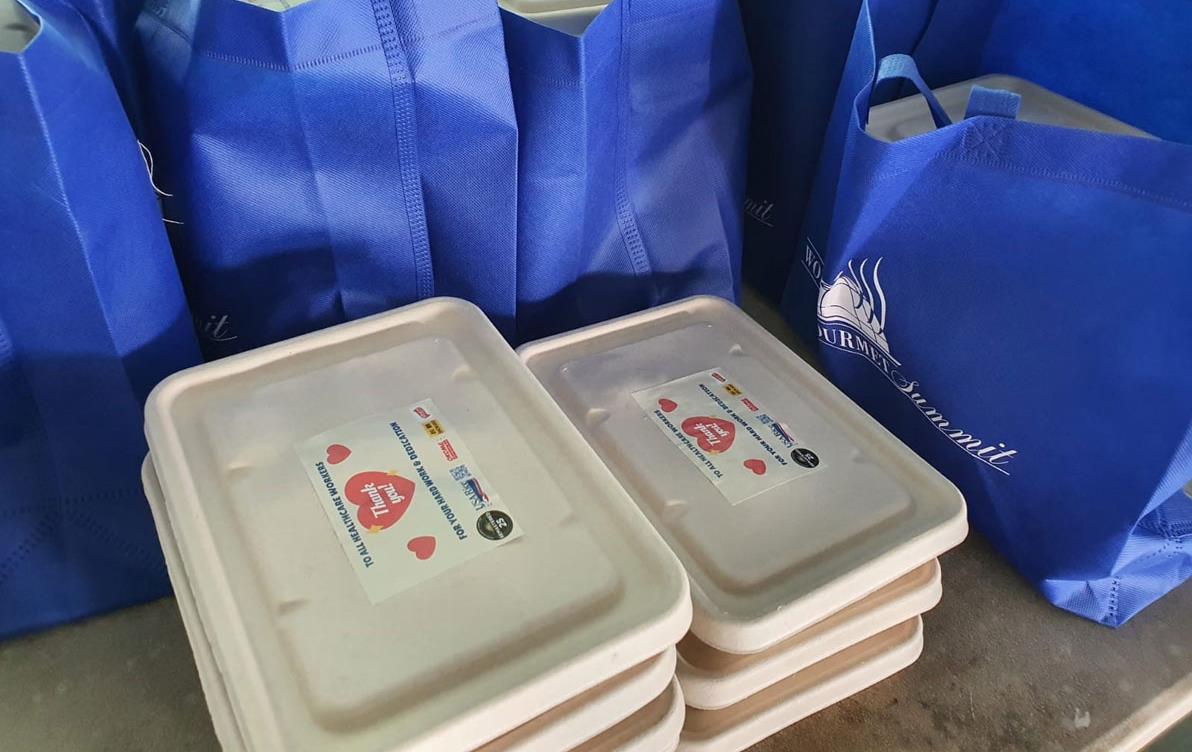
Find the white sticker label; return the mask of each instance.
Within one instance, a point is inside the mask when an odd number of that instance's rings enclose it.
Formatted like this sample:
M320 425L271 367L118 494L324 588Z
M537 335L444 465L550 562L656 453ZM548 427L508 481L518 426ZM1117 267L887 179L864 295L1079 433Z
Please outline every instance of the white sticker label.
M401 410L364 419L330 430L295 446L322 506L370 601L375 604L485 552L521 536L521 531L471 456L462 438L429 398Z
M775 486L814 471L820 464L820 458L813 450L801 444L790 430L721 369L712 369L633 393L633 397L662 432L732 504L737 504Z

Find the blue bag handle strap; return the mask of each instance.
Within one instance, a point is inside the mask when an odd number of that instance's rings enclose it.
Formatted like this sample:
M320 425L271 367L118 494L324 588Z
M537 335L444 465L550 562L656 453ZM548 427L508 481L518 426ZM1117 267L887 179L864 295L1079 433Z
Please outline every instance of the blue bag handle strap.
M890 80L903 80L908 81L915 86L925 99L930 109L932 117L937 128L941 128L952 125L952 121L930 88L923 79L920 74L913 58L909 55L899 53L889 55L881 59L874 85L875 90L882 82Z
M990 116L1016 120L1021 102L1021 96L1011 91L987 88L979 85L974 85L971 90L965 114L965 119L982 116Z

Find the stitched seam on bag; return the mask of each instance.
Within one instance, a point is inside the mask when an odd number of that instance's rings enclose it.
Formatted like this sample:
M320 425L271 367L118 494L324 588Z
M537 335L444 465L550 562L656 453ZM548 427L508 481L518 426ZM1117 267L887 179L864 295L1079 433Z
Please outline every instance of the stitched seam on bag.
M1001 170L1023 176L1074 183L1116 192L1186 211L1192 211L1192 202L1152 192L1118 181L1098 179L1067 172L1024 168L1002 160L984 159L972 154L946 154L939 155L947 159Z
M334 284L334 303L341 321L350 319L345 307L342 281L335 241L332 234L323 188L320 182L321 171L316 169L311 147L307 120L304 115L305 104L299 93L298 85L301 78L294 76L287 76L284 80L292 108L293 117L299 127L301 154L305 159L307 171L306 175L315 198L314 205L318 213L318 229L324 240L331 280ZM288 26L282 26L282 39L288 56L291 46Z
M1169 529L1166 522L1166 516L1163 509L1164 505L1161 504L1155 508L1153 512L1155 519L1155 526L1159 533L1163 535L1165 539L1170 539Z
M197 47L192 37L156 14L151 17L163 28L173 33L185 42L195 54L215 60L260 68L280 72L295 72L349 59L373 52L382 51L382 45L378 44L370 45L291 65L284 65L261 59L218 52Z
M1165 536L1163 544L1157 549L1139 558L1132 560L1129 566L1137 566L1152 559L1160 557L1167 553L1171 547L1176 541L1171 538Z
M9 577L37 546L49 537L58 527L51 518L45 518L34 527L33 532L18 544L4 559L0 560L0 586L3 586Z
M1129 564L1134 567L1150 560L1167 554L1169 558L1175 556L1181 546L1181 542L1165 536L1164 543L1160 548L1140 558L1134 560ZM1108 612L1107 623L1117 623L1119 608L1118 596L1121 580L1120 576L1114 576L1108 595ZM1174 544L1177 550L1172 550Z
M1168 542L1179 545L1183 537L1192 531L1192 521L1177 523L1174 524L1168 521L1165 509L1167 505L1171 500L1170 499L1156 508L1154 512L1157 518L1157 526L1159 530Z
M123 499L140 495L139 491L124 491L102 492L93 494L70 497L44 497L46 502L58 501L61 507L70 507L82 505L91 505L95 503ZM44 504L28 504L0 510L0 519L11 518L22 515L39 513L46 508Z
M509 68L523 76L542 83L550 84L565 88L571 88L582 85L616 61L615 57L607 56L601 60L599 64L592 68L586 68L584 77L559 78L544 76L529 68L510 63Z
M134 497L139 497L143 496L143 491L139 488L129 488L120 490L106 491L82 495L68 495L60 496L61 501L64 506L71 506L81 504L89 504L96 501L112 501Z
M1118 591L1121 581L1119 577L1114 577L1110 589L1108 596L1109 601L1108 606L1108 621L1112 622L1116 622L1118 617Z
M404 84L413 84L401 50L395 48L401 42L388 0L372 0L374 17L381 40L391 85L391 97L393 106L403 200L412 246L411 250L415 266L416 295L420 298L430 297L434 291L433 269L429 246L429 234L420 182L421 178L419 165L409 163L417 156L417 147L413 132L415 128L413 95Z
M75 231L77 240L82 243L82 235L65 189L65 184L55 150L49 149L50 161L61 192L61 204L65 210ZM37 90L32 84L25 59L22 57L18 63L28 91L32 93L30 100L43 134L48 134L49 129L39 97L35 94ZM21 368L18 372L25 384L37 421L37 430L45 445L49 444L49 433L41 405L31 386L30 380ZM54 511L61 517L62 487L55 457L51 451L47 451L47 463L52 474L59 506ZM19 361L14 357L13 362L19 366Z
M626 72L629 65L631 24L626 23L625 15L631 12L631 0L620 0L624 3L621 19L621 48L619 56L618 83L618 107L616 152L615 201L619 228L634 274L639 277L648 277L650 270L649 261L629 198L627 183L628 162L627 133L631 109L626 100L628 87L625 83ZM651 303L659 297L651 279Z
M81 512L75 511L62 519L83 529L105 544L107 549L128 559L156 572L165 573L165 567L157 553L143 547L130 540L119 535L104 526L92 516Z
M673 11L660 15L651 15L645 18L631 20L630 26L646 26L654 23L668 20L678 16L689 16L702 11L719 7L722 3L718 0L715 0L696 6L685 7L679 10Z
M1171 535L1176 538L1181 539L1192 534L1192 522L1182 523L1169 526L1169 530Z
M398 33L404 44L411 44L431 40L447 36L472 26L478 25L490 19L488 13L470 20L461 22L447 28L427 34L408 36Z

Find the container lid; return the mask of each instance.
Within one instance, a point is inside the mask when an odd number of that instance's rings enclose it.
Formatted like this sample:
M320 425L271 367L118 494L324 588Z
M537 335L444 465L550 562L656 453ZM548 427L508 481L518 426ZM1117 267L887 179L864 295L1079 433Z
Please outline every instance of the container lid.
M994 74L985 76L933 90L940 103L955 123L964 119L971 90L975 85L1014 92L1020 95L1021 101L1017 119L1021 121L1115 134L1152 138L1150 134L1028 81L1011 76ZM882 141L891 142L937 130L924 98L917 94L871 108L866 133Z
M905 574L962 541L967 531L963 498L955 487L736 306L717 298L701 296L524 346L519 354L601 455L677 553L692 579L695 636L717 649L737 653L761 652Z
M719 711L688 708L679 748L681 752L738 752L794 723L843 700L887 678L913 663L921 653L923 645L922 620L915 618L866 640L750 697L744 701Z
M539 12L519 12L507 7L507 3L501 2L501 6L535 23L569 35L578 37L583 35L592 23L604 9L604 5L587 6L563 10L555 10Z
M175 596L194 656L197 670L217 739L223 752L241 752L245 747L228 693L201 620L198 615L189 578L181 561L160 486L151 458L147 457L142 466L142 483L154 520Z
M657 656L582 693L480 748L478 752L506 752L543 749L570 749L597 736L622 720L639 712L669 687L675 677L676 651L672 646ZM217 665L202 622L198 617L188 576L178 556L176 543L151 457L146 459L142 468L142 481L153 513L177 600L194 654L197 668L217 736L224 752L234 752L245 748L223 678ZM674 731L676 745L681 717Z
M691 613L686 580L677 562L631 501L478 309L460 300L435 299L183 371L157 386L145 408L148 441L195 600L249 747L346 750L475 748L665 649L684 633Z
M685 714L684 700L678 682L672 678L670 685L655 699L635 713L592 740L575 748L571 752L672 752L677 748Z
M826 658L933 608L943 594L939 563L933 560L872 594L788 639L762 652L746 655L728 653L711 648L690 634L679 644L680 658L677 672L688 706L707 709L720 709L738 702Z
M475 752L534 752L540 750L569 750L596 737L613 726L641 710L669 687L675 676L676 650L672 647L657 656L578 695L480 748Z

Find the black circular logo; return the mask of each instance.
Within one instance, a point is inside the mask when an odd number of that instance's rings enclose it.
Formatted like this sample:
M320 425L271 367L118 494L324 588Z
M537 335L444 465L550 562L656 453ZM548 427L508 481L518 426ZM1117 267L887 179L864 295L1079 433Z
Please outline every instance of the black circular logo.
M500 540L505 538L513 532L513 525L512 518L504 512L497 510L491 510L485 512L478 517L476 527L480 535L489 540Z
M806 468L814 468L818 465L820 461L818 457L813 451L803 448L796 448L791 452L791 457L794 462Z

